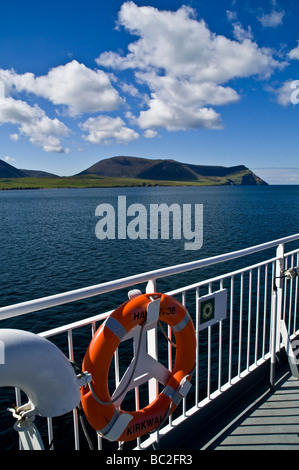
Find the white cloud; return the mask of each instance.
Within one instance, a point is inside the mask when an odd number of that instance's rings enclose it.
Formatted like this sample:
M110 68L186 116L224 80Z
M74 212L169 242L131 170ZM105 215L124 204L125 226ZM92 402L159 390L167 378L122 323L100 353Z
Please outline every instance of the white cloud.
M242 43L228 39L223 36L212 33L203 20L198 21L193 18L194 13L192 9L185 7L180 8L177 12L160 11L152 7L138 7L132 2L127 2L122 6L119 16L119 22L132 34L140 36L140 39L128 45L129 52L125 57L112 52L107 52L99 56L97 64L121 69L130 68L145 70L153 68L160 72L164 70L167 75L186 76L198 81L204 81L209 80L222 83L236 77L245 77L257 74L270 74L279 64L273 59L271 50L264 48L259 48L256 43L249 40Z
M289 105L291 102L291 94L293 90L292 91L291 86L292 80L288 80L276 91L277 97L277 102L282 105L285 106Z
M5 86L3 81L1 79L0 81L0 104L5 98Z
M68 128L60 121L57 118L53 120L47 117L44 111L38 105L32 106L25 102L8 97L3 100L0 107L0 125L6 123L10 123L18 126L19 134L12 134L11 137L16 142L21 134L29 138L30 142L35 145L40 146L47 152L63 152L64 149L61 143L61 138L68 136L70 132Z
M48 116L44 116L40 119L24 123L23 122L20 129L20 133L28 137L31 143L38 146L42 147L44 151L49 152L63 153L64 152L68 153L68 149L64 149L61 143L61 138L69 135L69 132L65 125L56 118L52 120L47 117Z
M47 99L55 105L63 105L67 107L68 112L72 117L84 113L94 113L104 111L110 111L114 110L120 105L122 101L117 91L112 86L109 76L101 70L92 70L81 64L75 60L64 65L59 66L50 70L47 75L36 77L33 73L18 74L13 71L0 71L0 79L6 82L7 86L14 87L18 92L25 91Z
M274 59L272 50L258 46L254 39L250 28L244 29L234 12L227 11L227 19L232 22L234 41L212 32L203 19L198 19L192 7L183 6L176 11L161 11L153 7L139 7L132 1L128 1L121 6L117 25L135 37L129 45L127 55L107 51L95 59L100 69L94 70L75 60L53 68L46 75L38 76L32 73L19 74L12 70L0 70L0 98L4 103L0 110L0 123L10 123L16 125L19 132L11 133L10 138L16 142L24 135L32 144L42 147L44 151L65 152L69 150L63 147L63 139L70 135L70 129L62 122L66 117L77 118L83 114L96 115L78 125L85 133L84 140L91 143L106 144L113 142L126 143L139 139L139 135L132 127L138 125L146 139L158 136L157 128L164 128L170 131L190 129L223 129L221 115L217 107L236 103L241 99L233 84L234 79L256 76L270 77L274 70L285 65ZM129 83L127 74L125 79L103 71L103 66L119 71L133 69L135 82ZM43 109L39 97L44 98L54 105L58 118L52 120ZM124 117L110 117L107 113L118 110L125 102L115 87L128 97L132 97L121 110ZM288 53L290 58L299 58L299 46ZM288 99L281 89L276 95L282 104ZM139 107L134 116L129 104L134 101ZM35 98L39 105L29 105ZM273 16L272 25L279 20ZM278 11L273 2L273 13Z
M120 86L123 92L130 95L134 97L140 97L140 93L138 89L132 84L122 83Z
M55 105L65 106L69 115L75 117L83 113L96 113L100 111L111 111L116 109L122 102L118 92L112 87L109 75L100 70L92 70L74 60L68 64L51 69L47 75L36 77L33 73L18 74L12 70L0 70L0 83L4 84L5 94L12 95L23 92L31 93L39 97L46 98ZM8 122L18 125L19 134L12 134L11 139L17 141L21 135L28 137L30 142L41 147L47 152L58 152L69 151L64 149L61 143L62 138L68 136L70 132L63 122L57 119L50 119L38 105L31 106L26 102L9 97L1 107L0 114L0 123Z
M274 58L271 50L259 47L252 39L251 30L245 31L238 22L235 27L235 35L239 40L231 40L223 36L212 33L204 21L196 19L194 9L184 6L175 12L158 10L152 7L139 7L130 1L123 4L119 14L119 25L123 27L130 33L140 38L128 45L128 54L123 56L114 52L107 52L99 56L97 60L98 65L123 70L130 68L134 69L137 83L149 86L150 92L146 110L142 110L136 121L142 129L164 127L169 130L192 128L221 128L221 116L210 107L233 103L239 100L238 93L230 87L223 85L233 79L249 77L255 75L269 76L274 69L281 66ZM231 20L235 15L230 15Z
M237 40L241 42L247 39L250 40L254 39L253 38L251 27L249 25L247 30L244 29L240 22L235 22L233 25L233 30L234 36Z
M283 106L287 106L291 104L297 105L299 102L299 80L294 80L290 79L286 81L285 81L281 87L276 90L270 90L276 94L276 99L279 104Z
M201 127L218 129L222 127L220 115L211 108L207 109L206 104L221 105L239 101L239 96L233 89L214 84L213 82L193 83L186 79L181 79L169 76L160 76L154 73L142 73L140 72L135 74L138 82L147 84L154 91L147 103L148 109L145 111L141 111L139 117L135 120L141 128L164 127L168 130L181 130L189 128L201 128Z
M228 21L232 22L233 30L233 34L235 38L236 39L241 42L245 40L246 39L253 40L253 36L252 31L250 26L249 25L247 30L244 29L242 25L238 20L236 12L234 12L227 10L226 12Z
M10 162L15 162L16 160L17 159L7 156L6 157L5 155L4 160L9 163Z
M237 13L229 10L227 10L226 13L228 21L233 22L233 21L237 21Z
M288 53L288 57L291 59L299 60L299 43L298 41L298 45Z
M113 141L124 144L139 138L139 134L132 129L126 127L124 121L120 117L114 118L107 116L99 116L95 118L90 118L80 125L82 130L88 132L88 136L84 136L85 140L95 144L108 144Z
M159 134L155 131L151 129L147 129L144 133L144 137L149 139L154 138Z
M176 103L167 102L154 95L149 103L149 109L141 112L137 120L139 126L143 129L159 127L165 127L168 131L185 130L189 128L197 129L201 128L216 129L222 129L222 124L220 115L211 108L191 106L188 107L184 107Z
M24 123L30 121L34 119L40 119L44 114L43 110L36 105L32 107L25 102L20 100L16 100L10 97L5 99L1 104L0 111L0 124L8 122L14 124Z
M281 11L276 10L276 4L275 0L273 0L272 5L273 3L273 10L268 14L262 13L260 17L259 15L257 18L265 28L266 27L274 28L278 26L282 25L284 16L285 16L285 12L281 10Z

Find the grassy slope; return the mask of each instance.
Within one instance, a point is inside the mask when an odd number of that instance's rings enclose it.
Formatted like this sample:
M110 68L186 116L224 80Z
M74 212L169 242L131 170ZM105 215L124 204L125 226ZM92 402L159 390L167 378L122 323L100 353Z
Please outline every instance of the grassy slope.
M241 184L242 176L250 172L247 170L225 177L202 177L202 178L192 182L182 181L163 181L128 178L101 177L96 175L89 175L69 177L53 178L26 177L24 178L4 178L0 179L0 190L23 189L43 189L66 188L83 188L106 187L121 187L144 186L176 186L221 185L228 184L228 180L232 181L235 184Z

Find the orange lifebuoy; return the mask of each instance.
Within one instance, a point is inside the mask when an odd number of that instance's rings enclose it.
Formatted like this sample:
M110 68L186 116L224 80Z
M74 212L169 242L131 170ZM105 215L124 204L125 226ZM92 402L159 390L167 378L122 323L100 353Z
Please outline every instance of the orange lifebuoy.
M109 440L122 441L128 441L157 429L168 415L173 412L182 397L189 389L195 362L196 338L194 326L192 320L184 306L174 298L165 294L141 294L118 307L97 330L87 350L83 361L82 370L91 374L92 378L90 386L81 387L81 401L84 412L91 426L100 434ZM123 410L114 404L109 393L108 384L108 376L111 362L115 351L122 339L127 333L138 325L142 325L146 318L148 305L154 299L160 299L159 319L172 327L176 343L176 354L173 369L162 392L148 405L142 409L131 412Z

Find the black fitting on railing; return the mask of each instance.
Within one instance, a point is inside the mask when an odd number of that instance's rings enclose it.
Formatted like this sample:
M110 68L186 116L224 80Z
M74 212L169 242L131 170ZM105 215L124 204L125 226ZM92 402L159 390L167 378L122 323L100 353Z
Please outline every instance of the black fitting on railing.
M290 268L287 270L281 272L281 276L276 276L276 278L281 278L290 279L297 278L295 277L299 276L299 266L295 266L297 267Z
M299 266L295 267L294 267L287 270L283 273L285 278L290 279L297 277L299 274Z

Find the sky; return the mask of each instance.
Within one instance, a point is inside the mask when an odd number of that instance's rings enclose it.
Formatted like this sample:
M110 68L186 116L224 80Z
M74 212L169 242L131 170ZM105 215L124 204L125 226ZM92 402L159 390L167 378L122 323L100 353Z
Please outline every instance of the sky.
M64 176L75 175L100 160L114 156L125 155L148 158L171 159L187 163L228 166L245 165L270 184L299 184L299 0L147 0L124 1L114 0L43 0L0 0L0 158L18 168L41 170Z

